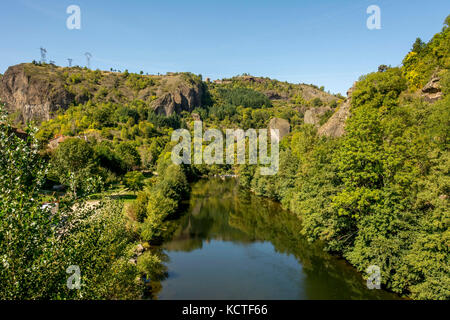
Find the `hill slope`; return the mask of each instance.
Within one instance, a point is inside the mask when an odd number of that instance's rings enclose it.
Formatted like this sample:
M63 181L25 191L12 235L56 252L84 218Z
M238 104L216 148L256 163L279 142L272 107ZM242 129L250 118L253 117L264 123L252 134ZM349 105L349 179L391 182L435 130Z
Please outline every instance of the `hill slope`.
M108 102L125 104L136 100L140 100L148 104L158 114L170 115L183 110L191 111L194 106L201 106L203 97L203 84L200 77L187 73L169 74L164 76L131 74L127 72L123 73L109 72L76 67L65 68L47 64L35 64L25 63L9 67L0 80L0 99L5 102L8 110L17 115L17 120L25 122L31 120L43 121L51 119L58 110L65 110L71 105L83 104L90 100L95 103Z

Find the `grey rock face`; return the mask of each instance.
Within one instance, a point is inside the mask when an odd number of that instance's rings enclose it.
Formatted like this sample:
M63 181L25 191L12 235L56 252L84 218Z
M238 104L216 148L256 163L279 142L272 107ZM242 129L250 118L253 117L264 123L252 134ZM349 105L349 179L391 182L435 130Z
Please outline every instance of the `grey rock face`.
M269 123L269 129L278 129L280 134L280 140L290 132L290 126L289 121L281 118L272 118Z
M196 107L201 106L202 102L201 102L203 93L202 88L198 87L190 87L183 83L173 90L173 91L166 93L159 98L152 102L150 106L158 114L167 115L165 116L171 115L174 113L179 113L182 111L186 111L190 112Z
M49 78L42 77L38 76L34 77L26 74L25 70L23 65L18 65L8 68L0 81L0 98L6 104L6 108L11 112L20 112L21 120L25 122L31 120L41 121L50 119L53 112L58 110L67 108L73 100L73 95L68 92L59 84L52 84Z
M327 122L319 128L318 133L319 135L323 135L331 137L341 137L345 132L345 123L349 116L350 116L351 100L352 93L354 89L356 83L349 89L347 93L347 98L344 102L335 112Z
M316 108L312 108L305 111L304 116L304 122L307 124L319 125L320 119L326 112L332 110L330 107L318 107Z

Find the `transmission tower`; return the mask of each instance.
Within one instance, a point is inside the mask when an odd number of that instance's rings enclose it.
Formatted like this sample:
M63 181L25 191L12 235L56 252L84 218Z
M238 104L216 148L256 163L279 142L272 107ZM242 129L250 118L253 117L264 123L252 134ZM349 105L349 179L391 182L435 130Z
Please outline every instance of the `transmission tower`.
M92 54L88 52L85 53L85 54L87 61L87 68L90 69L90 60L92 56Z
M41 58L41 62L44 63L46 63L46 56L47 50L45 48L41 47L40 48Z
M72 63L73 59L69 58L67 58L69 67L73 66L72 65Z

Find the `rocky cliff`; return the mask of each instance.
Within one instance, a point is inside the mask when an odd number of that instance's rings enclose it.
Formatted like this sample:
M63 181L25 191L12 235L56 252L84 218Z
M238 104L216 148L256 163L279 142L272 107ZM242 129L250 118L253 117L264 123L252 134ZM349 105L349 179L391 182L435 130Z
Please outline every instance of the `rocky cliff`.
M12 113L17 113L21 121L38 120L48 120L53 112L59 109L67 107L73 100L74 96L66 90L60 83L54 82L47 72L37 73L32 73L27 63L9 67L3 76L0 81L0 100L5 103L8 111Z
M321 118L328 112L332 112L333 109L327 106L323 107L320 107L307 109L304 114L304 122L307 124L312 124L319 127Z
M140 100L145 102L159 114L170 115L175 112L188 111L201 106L204 92L200 77L186 73L169 74L164 76L131 74L127 72L121 73L114 72L96 71L78 67L64 68L46 64L20 64L10 67L0 79L0 100L5 103L8 111L16 116L16 120L22 122L33 120L40 122L52 118L58 111L67 109L70 105L84 103L90 100L96 103L112 102L117 103L128 103L135 100Z
M196 106L200 107L202 104L202 98L204 93L203 86L199 83L185 81L181 78L172 77L172 78L165 79L164 84L159 93L160 97L150 103L150 107L158 114L169 115L183 111L187 111L191 112Z
M347 98L337 109L327 122L318 129L318 134L327 136L332 137L340 137L344 134L345 130L345 123L350 115L351 101L351 97L354 86L347 92Z

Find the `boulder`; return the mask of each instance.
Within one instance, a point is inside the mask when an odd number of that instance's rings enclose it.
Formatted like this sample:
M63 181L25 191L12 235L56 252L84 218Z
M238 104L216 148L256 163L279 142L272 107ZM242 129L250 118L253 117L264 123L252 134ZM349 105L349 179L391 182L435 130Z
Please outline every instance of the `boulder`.
M339 137L343 135L345 131L345 123L350 115L350 101L348 98L336 111L325 124L321 126L318 130L318 134L327 136L332 137Z
M288 120L280 118L272 118L269 123L269 129L278 129L280 134L280 140L285 136L290 133L290 125Z

